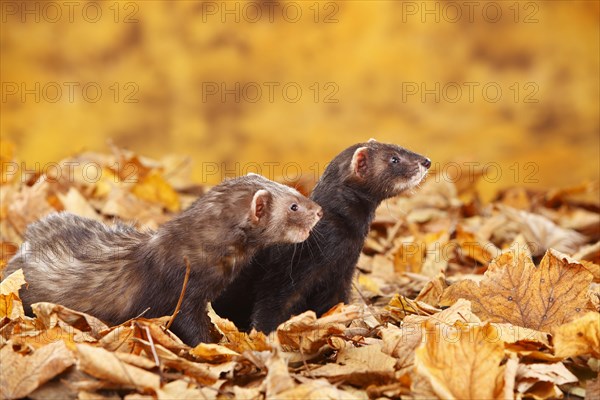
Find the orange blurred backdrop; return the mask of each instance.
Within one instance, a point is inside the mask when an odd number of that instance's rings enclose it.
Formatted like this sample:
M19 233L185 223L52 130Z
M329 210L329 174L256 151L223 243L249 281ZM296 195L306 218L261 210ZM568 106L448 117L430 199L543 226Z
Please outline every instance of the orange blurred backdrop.
M2 1L1 131L4 147L13 142L17 158L31 164L55 161L81 150L107 151L107 141L159 159L171 153L189 155L194 161L194 180L216 184L223 176L259 171L270 177L320 174L329 159L348 145L371 138L396 143L431 157L436 167L451 174L468 173L470 169L483 169L482 191L490 193L503 186L518 184L542 187L566 186L600 178L599 109L599 3L590 1L456 1L361 1L105 1Z

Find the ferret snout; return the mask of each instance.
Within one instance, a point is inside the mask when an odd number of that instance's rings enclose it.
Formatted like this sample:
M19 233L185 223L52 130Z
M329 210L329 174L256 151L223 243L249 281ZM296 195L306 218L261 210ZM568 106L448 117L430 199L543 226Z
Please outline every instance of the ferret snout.
M430 159L425 157L421 162L421 165L428 169L431 167L431 161Z

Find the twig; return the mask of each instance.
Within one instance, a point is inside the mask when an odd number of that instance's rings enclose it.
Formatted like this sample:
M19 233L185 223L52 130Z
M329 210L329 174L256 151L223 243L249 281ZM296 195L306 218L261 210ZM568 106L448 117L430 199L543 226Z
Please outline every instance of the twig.
M184 260L186 267L186 271L181 292L175 309L166 327L167 331L170 328L176 316L179 312L184 297L188 282L191 269L191 265L187 256L184 256Z
M131 320L133 320L137 319L143 316L144 314L150 310L150 307L147 308L138 315Z
M160 367L160 361L156 352L155 346L149 329L148 326L143 326L144 329L149 342L152 353L155 363L157 367Z

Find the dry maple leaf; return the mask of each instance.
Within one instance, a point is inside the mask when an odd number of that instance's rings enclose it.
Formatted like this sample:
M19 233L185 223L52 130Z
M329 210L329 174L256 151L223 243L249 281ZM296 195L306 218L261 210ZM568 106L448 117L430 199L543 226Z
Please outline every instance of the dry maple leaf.
M67 368L75 363L75 358L62 341L57 341L41 348L26 356L14 352L11 345L4 346L0 351L1 367L0 374L2 378L0 381L0 398L7 399L21 398L26 396L38 387L61 373Z
M446 289L439 304L450 305L460 298L469 299L472 303L473 310L481 319L512 324L540 331L547 331L584 314L588 306L587 292L593 276L580 264L565 255L550 249L545 255L538 268L534 265L531 259L522 252L507 251L492 261L484 275L484 279L478 284L470 280L462 280Z
M504 368L500 364L504 356L504 346L502 341L492 339L499 337L495 327L488 325L471 327L458 323L453 327L441 326L429 320L425 325L428 332L427 340L415 351L415 372L430 383L434 393L438 398L449 399L491 399L498 398L502 393L503 386Z

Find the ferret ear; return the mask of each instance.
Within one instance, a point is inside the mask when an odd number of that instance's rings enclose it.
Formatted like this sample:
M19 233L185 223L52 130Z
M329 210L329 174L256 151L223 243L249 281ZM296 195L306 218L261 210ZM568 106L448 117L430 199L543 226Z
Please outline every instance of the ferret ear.
M368 141L368 143L378 142L375 140L377 139L372 138L371 137Z
M355 152L352 158L351 166L353 173L361 178L365 178L368 168L368 147L359 147Z
M256 192L253 197L251 204L251 218L252 222L256 223L267 213L268 202L270 198L270 194L267 190L261 189Z

